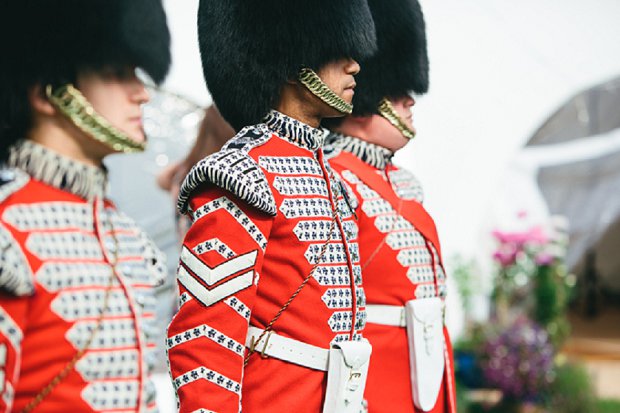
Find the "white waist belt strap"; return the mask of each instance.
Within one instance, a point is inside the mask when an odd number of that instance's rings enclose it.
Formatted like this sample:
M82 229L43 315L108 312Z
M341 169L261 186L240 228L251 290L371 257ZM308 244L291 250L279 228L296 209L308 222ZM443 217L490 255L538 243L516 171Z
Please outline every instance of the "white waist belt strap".
M367 322L369 323L385 325L389 326L406 327L406 323L405 306L379 305L373 305L367 304L366 306Z
M324 371L328 371L329 350L293 339L278 335L273 332L269 332L263 335L260 341L255 342L264 330L256 327L250 326L246 340L246 347L250 348L254 347L255 352L261 355L270 357L316 370Z

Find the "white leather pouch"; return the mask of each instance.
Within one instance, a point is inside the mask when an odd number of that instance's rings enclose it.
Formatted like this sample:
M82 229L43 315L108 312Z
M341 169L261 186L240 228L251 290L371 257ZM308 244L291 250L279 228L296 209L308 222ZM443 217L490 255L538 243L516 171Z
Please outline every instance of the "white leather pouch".
M366 339L359 341L342 342L331 346L329 355L328 376L326 396L322 413L359 413L363 408L363 398L372 347Z
M406 303L406 324L409 346L409 356L413 399L415 406L423 411L430 411L435 406L443 381L445 364L444 347L445 346L443 328L443 301L438 297L424 299L411 300Z

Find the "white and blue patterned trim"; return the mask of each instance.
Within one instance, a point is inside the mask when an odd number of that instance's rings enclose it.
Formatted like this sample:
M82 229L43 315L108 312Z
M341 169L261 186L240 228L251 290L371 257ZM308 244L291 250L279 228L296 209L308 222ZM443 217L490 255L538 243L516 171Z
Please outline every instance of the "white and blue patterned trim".
M82 398L86 401L91 408L96 411L116 410L127 411L127 410L136 411L139 384L138 380L117 380L113 381L95 381L88 384L81 393Z
M235 311L242 317L249 321L251 315L251 311L249 307L245 304L238 298L234 296L230 297L223 301Z
M176 390L190 383L200 379L206 380L238 395L241 395L241 384L214 371L203 366L202 366L185 373L173 379L173 384Z
M338 333L346 332L351 330L353 326L353 313L350 311L335 311L329 319L328 323L330 327L333 332ZM362 330L366 324L366 320L367 316L365 310L358 310L355 317L355 330Z
M179 309L188 302L192 300L193 298L189 293L185 292L181 294L178 299L178 305Z
M86 381L126 378L137 378L139 375L139 366L140 356L138 350L134 349L114 349L116 350L88 352L78 361L75 368L82 378ZM116 366L114 369L109 366Z
M401 168L402 169L391 170L388 172L390 181L394 190L399 197L405 200L414 200L420 203L424 203L424 192L420 181L410 172Z
M174 336L167 338L166 342L168 350L170 349L191 341L202 338L207 338L220 346L227 349L241 357L243 357L245 349L245 346L214 328L205 324L189 329Z
M275 110L271 110L264 119L264 123L278 136L303 148L314 151L322 147L325 139L325 130L314 128L300 121L285 115Z
M325 154L328 159L335 156L341 151L348 152L359 158L366 163L378 169L384 169L391 161L394 154L391 150L362 140L358 138L331 132L327 137L325 144Z
M192 251L198 255L201 255L212 251L216 251L219 255L226 259L230 259L234 258L237 254L226 244L218 238L212 238L195 246Z
M265 170L270 173L281 175L314 175L319 177L323 177L323 173L319 164L315 159L303 156L259 156L259 165Z
M267 246L267 238L247 215L232 201L226 197L222 196L199 207L194 213L194 222L195 222L207 215L208 215L219 210L224 210L234 218L245 230L260 247L264 251Z
M255 160L249 156L248 152L252 149L263 144L269 140L272 134L264 124L244 128L218 152L207 157L194 166L185 179L180 190L177 207L182 214L188 212L188 204L193 192L200 186L206 183L212 184L232 193L250 205L270 215L275 216L277 211L276 203L268 182L263 172Z

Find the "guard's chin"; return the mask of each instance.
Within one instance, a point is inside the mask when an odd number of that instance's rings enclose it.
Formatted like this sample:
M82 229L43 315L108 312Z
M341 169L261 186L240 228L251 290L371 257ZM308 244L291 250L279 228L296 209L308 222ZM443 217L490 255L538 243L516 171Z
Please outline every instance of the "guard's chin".
M349 104L352 104L354 93L354 89L348 88L349 89L345 89L340 96L343 100Z

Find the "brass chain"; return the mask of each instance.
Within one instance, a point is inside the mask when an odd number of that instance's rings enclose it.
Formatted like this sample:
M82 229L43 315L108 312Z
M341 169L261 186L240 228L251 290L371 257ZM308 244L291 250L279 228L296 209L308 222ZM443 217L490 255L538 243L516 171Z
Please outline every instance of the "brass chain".
M312 69L308 68L302 68L299 73L298 78L301 83L316 96L328 105L342 113L348 115L353 112L353 105L346 102L326 85Z
M110 233L114 242L114 257L113 262L110 262L102 248L103 256L111 267L111 271L108 284L105 291L102 309L97 318L95 326L83 347L79 350L65 366L21 411L21 413L29 413L34 409L62 382L73 369L77 363L89 349L93 342L96 335L101 329L106 311L108 310L109 300L116 275L116 267L118 259L119 244L110 220Z
M410 140L415 137L415 131L408 126L406 124L394 108L391 102L387 98L383 98L380 103L378 107L379 114L385 118L403 134L403 136Z
M48 99L61 113L67 117L80 129L88 135L110 147L116 151L128 153L142 152L145 150L146 144L132 139L125 133L116 128L106 119L102 116L98 114L81 92L71 84L68 84L55 89L49 84L46 88L46 95Z

